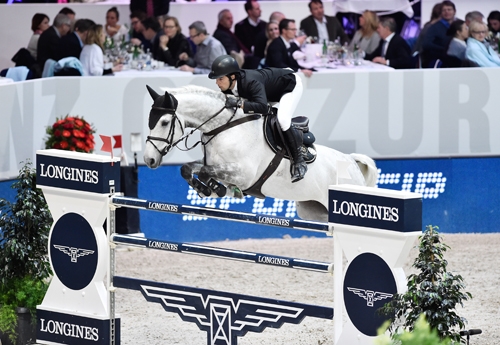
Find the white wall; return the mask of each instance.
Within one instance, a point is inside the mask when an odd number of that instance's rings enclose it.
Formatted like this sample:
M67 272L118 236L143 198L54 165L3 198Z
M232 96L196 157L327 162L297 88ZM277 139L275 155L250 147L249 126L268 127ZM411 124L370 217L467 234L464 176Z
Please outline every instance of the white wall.
M14 5L0 5L0 53L0 70L14 65L10 60L20 48L26 47L32 34L30 29L32 16L38 12L47 14L52 21L62 6L58 4L18 4ZM171 3L169 14L178 18L185 34L188 32L188 26L196 20L202 20L211 34L215 31L217 24L217 15L223 9L230 9L233 14L235 23L246 17L243 1L229 1L227 2L219 2L197 3L193 2L183 3ZM104 25L106 11L113 6L117 6L120 16L120 22L129 24L129 5L102 3L88 4L73 3L68 4L76 13L77 18L88 18ZM260 1L262 12L262 19L267 21L271 13L275 11L283 12L288 17L299 21L309 15L308 1ZM330 0L325 0L325 13L329 15L333 14L333 8Z

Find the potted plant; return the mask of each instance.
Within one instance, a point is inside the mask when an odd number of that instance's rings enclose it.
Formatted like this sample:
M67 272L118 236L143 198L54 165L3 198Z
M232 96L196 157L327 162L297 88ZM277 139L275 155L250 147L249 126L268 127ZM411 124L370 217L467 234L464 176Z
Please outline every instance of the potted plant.
M447 262L444 258L444 254L449 247L443 243L437 227L428 226L421 237L420 235L419 254L412 265L420 272L409 275L407 279L408 289L406 293L396 295L393 300L381 308L381 313L391 316L391 322L389 330L393 337L404 329L413 331L419 317L423 314L432 331L436 331L441 340L449 339L454 342L461 343L461 338L459 332L465 325L466 319L456 314L456 306L459 304L463 306L463 302L472 298L470 292L464 292L465 284L461 276L447 272Z
M46 128L47 137L45 143L45 149L57 149L68 150L87 153L92 153L95 145L93 133L94 135L95 131L89 123L82 118L77 116L68 116L68 115L63 118L57 120L53 125Z
M14 344L19 340L18 344L25 344L29 337L33 337L36 323L36 306L41 303L48 286L48 280L52 273L47 257L47 247L49 231L52 224L52 218L44 197L42 191L36 188L36 171L32 166L32 162L28 161L21 168L17 179L12 186L17 192L14 203L4 199L0 199L0 330L2 334L2 345L8 340ZM27 323L27 330L21 329ZM27 318L31 322L25 322Z

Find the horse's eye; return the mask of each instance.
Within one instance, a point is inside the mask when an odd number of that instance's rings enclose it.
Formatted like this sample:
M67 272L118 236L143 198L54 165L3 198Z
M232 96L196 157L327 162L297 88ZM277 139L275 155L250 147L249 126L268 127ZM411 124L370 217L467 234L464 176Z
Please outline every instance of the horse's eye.
M169 123L169 121L165 121L167 120L161 122L161 126L166 127Z

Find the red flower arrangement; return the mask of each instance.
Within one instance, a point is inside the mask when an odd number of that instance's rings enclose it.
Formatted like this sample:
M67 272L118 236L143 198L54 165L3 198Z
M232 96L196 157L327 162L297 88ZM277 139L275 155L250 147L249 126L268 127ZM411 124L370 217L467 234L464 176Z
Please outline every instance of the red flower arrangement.
M91 125L82 118L75 116L67 116L57 120L53 125L46 128L46 132L48 136L45 142L46 149L58 149L74 151L88 153L92 153L95 145L93 133L95 132Z

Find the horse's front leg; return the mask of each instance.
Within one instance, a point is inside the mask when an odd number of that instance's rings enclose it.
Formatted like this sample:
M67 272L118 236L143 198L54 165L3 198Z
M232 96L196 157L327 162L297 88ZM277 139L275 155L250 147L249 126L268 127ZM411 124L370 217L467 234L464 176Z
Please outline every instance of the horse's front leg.
M199 174L200 170L203 166L202 160L195 161L185 164L181 167L181 175L187 182L190 186L202 196L208 197L212 195L212 190L208 186L203 183L197 178L194 176Z
M202 166L198 174L199 179L220 197L229 196L239 198L243 198L244 196L239 186L243 185L247 179L245 177L243 170L239 164L233 163L227 163L223 164Z

